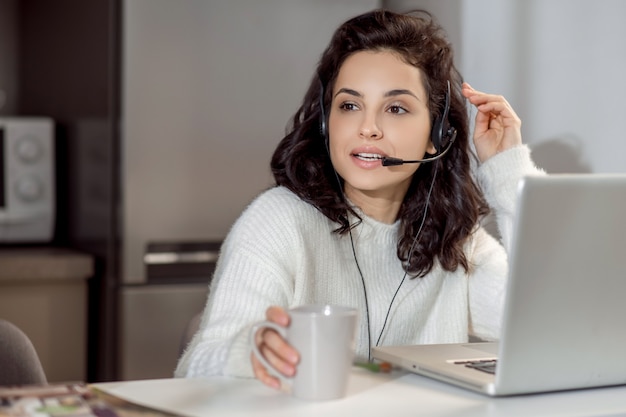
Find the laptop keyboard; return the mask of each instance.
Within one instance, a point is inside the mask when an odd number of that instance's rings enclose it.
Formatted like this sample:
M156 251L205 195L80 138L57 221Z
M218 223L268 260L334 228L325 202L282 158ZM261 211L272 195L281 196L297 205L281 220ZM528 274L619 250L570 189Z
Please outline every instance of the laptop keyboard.
M495 359L487 359L483 360L475 360L457 361L453 363L463 365L467 367L491 374L495 374L496 370L497 360Z

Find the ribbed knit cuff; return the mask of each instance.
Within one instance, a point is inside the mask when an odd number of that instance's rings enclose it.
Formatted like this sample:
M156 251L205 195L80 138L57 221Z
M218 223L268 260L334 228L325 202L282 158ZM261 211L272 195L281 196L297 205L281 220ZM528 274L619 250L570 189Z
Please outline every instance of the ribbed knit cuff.
M532 161L530 155L530 149L525 145L521 145L502 152L490 158L479 166L476 175L478 181L490 206L497 210L502 210L508 213L513 213L515 208L516 199L512 197L517 195L517 191L519 182L524 176L536 175L540 175L544 172L537 168Z

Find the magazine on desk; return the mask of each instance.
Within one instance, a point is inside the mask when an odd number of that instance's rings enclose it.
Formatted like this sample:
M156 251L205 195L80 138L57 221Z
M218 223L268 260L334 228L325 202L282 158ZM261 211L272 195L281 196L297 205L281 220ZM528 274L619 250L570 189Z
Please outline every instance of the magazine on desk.
M75 383L63 383L33 386L0 387L0 417L173 417L174 415L135 404L119 398L91 387L87 384L80 382Z

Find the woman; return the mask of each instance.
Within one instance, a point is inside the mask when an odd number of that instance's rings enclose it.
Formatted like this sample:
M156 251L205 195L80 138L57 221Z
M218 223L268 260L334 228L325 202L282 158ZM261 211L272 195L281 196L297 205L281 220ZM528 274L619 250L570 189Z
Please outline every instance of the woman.
M179 363L176 376L228 375L255 376L271 387L279 387L279 383L250 353L247 335L252 323L266 318L286 327L289 322L288 308L306 303L328 303L357 307L361 316L355 351L359 360L369 360L372 345L464 342L471 335L486 339L498 338L507 266L506 253L501 244L479 227L481 218L488 212L488 203L495 211L505 245L511 231L516 185L521 176L541 173L531 162L528 149L521 143L520 120L504 98L476 91L462 80L453 63L452 50L440 27L424 11L404 16L379 9L351 19L338 28L323 55L302 104L294 116L288 132L275 151L271 164L277 186L261 194L241 215L224 242L200 329ZM266 358L287 376L296 373L299 354L274 331L258 333L256 342ZM478 109L473 140L479 165L473 178L466 100Z

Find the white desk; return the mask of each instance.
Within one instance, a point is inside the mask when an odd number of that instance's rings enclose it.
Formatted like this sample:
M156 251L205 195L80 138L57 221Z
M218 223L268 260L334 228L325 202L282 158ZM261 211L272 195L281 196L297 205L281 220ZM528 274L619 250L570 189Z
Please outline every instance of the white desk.
M611 416L626 415L626 386L618 387L494 399L419 376L398 371L390 374L376 374L356 368L351 377L347 398L323 402L313 402L294 399L282 392L273 390L254 380L219 377L208 379L167 379L93 384L96 388L135 403L184 416L195 417L224 416L228 417L245 416L316 416L356 416L360 417L377 416L505 416L509 417L574 416Z

